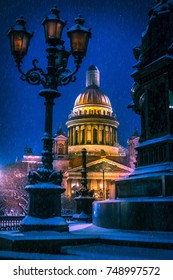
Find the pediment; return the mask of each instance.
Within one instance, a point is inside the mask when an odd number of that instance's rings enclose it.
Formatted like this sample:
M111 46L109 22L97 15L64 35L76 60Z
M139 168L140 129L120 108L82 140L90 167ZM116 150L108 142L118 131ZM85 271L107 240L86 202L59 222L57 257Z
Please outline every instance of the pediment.
M91 162L87 163L87 172L103 172L103 168L105 172L127 172L131 173L133 170L131 168L117 162L110 160L106 158L103 159L105 160L101 159ZM70 168L69 171L76 172L81 172L82 167L81 165L79 166L74 168Z
M121 172L125 171L123 169L118 167L115 165L110 164L105 162L104 164L100 163L87 167L87 172L103 172L104 169L104 172L118 172L123 171Z
M58 140L67 140L69 138L65 136L66 135L61 134L57 136L53 139Z

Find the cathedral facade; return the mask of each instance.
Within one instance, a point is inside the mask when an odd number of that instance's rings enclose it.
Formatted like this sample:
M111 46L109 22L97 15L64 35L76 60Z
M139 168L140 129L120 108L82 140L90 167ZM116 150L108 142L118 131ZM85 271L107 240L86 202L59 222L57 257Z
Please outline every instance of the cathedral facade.
M55 136L53 149L54 157L54 169L63 171L63 184L66 189L67 196L71 196L80 186L82 163L82 155L81 150L85 147L87 151L87 185L89 189L94 189L95 197L101 199L115 197L115 186L114 181L128 175L134 170L130 167L128 151L118 143L117 128L118 130L119 123L116 116L113 112L112 106L108 96L103 93L100 88L100 73L97 67L92 64L87 71L86 76L86 90L78 95L75 101L73 109L66 123L68 132L66 136L61 127Z

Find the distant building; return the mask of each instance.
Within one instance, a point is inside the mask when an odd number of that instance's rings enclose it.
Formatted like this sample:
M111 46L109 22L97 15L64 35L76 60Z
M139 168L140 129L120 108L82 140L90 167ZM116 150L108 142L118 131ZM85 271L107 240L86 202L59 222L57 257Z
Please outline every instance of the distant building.
M140 136L137 130L133 133L133 135L128 139L127 144L128 142L129 158L129 163L131 168L134 169L135 169L136 166L137 152L135 149L138 145L139 143Z
M113 112L110 100L100 89L100 72L96 66L92 65L89 68L86 74L86 90L78 95L74 103L74 107L66 123L68 131L68 135L67 137L61 128L57 133L54 140L54 146L53 150L54 154L54 168L58 170L62 170L64 177L63 184L65 187L67 193L70 197L73 191L80 187L81 171L82 166L81 151L84 146L87 150L87 168L88 188L95 190L95 196L99 197L103 192L103 188L107 190L107 196L114 197L114 187L112 183L113 180L129 175L133 170L129 164L128 151L118 143L117 129L119 125L116 116Z
M32 163L36 163L41 164L41 156L38 156L34 155L34 154L31 147L29 147L26 145L24 149L24 153L22 162L26 162L30 163L29 167Z

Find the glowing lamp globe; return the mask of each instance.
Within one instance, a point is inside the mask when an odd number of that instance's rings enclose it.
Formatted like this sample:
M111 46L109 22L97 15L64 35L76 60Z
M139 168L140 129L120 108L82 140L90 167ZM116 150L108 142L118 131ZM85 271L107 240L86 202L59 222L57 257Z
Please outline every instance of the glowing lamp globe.
M63 29L66 24L66 22L60 19L59 15L60 11L58 10L56 6L50 10L51 12L51 14L50 15L45 17L42 23L42 24L44 27L45 37L46 41L49 45L56 46L59 42L61 39Z
M82 57L86 55L89 40L91 37L91 29L84 27L84 23L86 21L80 16L75 19L75 25L70 28L67 33L69 38L70 38L71 52L73 56L78 57Z
M27 53L30 41L33 35L34 34L26 30L26 22L23 17L20 17L20 18L16 20L16 26L11 28L8 33L8 35L10 39L11 52L14 57L16 61L21 62L23 58Z

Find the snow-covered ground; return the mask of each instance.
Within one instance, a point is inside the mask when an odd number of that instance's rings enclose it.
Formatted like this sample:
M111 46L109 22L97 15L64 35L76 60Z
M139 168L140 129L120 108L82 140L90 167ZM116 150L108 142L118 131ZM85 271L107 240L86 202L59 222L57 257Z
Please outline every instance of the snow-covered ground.
M142 259L147 260L151 259L156 260L173 260L173 232L133 231L120 230L97 227L92 224L80 223L72 223L69 228L70 232L61 233L45 231L39 232L31 232L21 233L16 231L8 232L3 232L0 234L0 238L5 237L12 242L24 240L41 241L46 240L46 242L55 240L56 244L60 244L60 252L52 254L50 253L31 253L5 251L1 248L0 255L0 259L53 259L64 259L79 260L83 259L99 260L107 259L124 260ZM83 238L84 243L79 243Z

